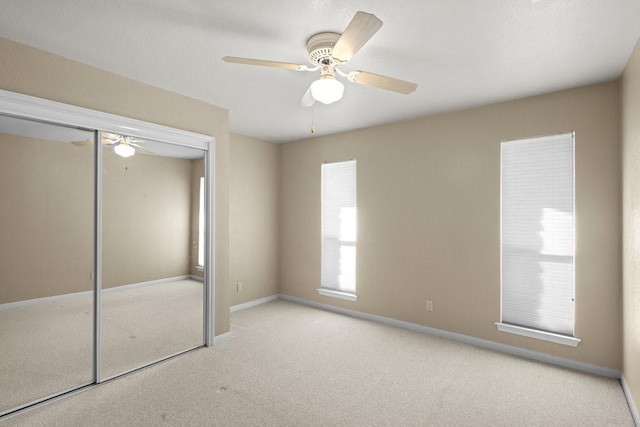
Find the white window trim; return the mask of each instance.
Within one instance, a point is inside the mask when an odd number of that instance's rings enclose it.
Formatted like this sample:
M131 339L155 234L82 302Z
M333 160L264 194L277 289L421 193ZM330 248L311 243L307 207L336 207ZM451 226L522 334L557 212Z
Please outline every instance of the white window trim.
M317 288L318 292L320 295L337 298L355 302L357 301L357 295L345 292L335 290L326 288Z
M569 336L535 329L513 325L500 322L496 322L497 329L502 332L510 333L518 335L564 345L575 347L582 341L578 338Z

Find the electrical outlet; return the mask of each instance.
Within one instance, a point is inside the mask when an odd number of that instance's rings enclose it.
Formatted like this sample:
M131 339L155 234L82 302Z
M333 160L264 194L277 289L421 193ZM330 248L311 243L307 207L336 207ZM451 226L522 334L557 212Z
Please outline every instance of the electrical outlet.
M426 300L426 310L429 311L433 311L433 301L429 300Z
M237 282L237 291L239 292L243 290L243 282Z

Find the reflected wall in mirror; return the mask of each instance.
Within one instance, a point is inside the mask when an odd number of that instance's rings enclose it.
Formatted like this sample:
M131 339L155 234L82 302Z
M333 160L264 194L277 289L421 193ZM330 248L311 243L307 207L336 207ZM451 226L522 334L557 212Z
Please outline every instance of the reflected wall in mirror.
M104 133L102 143L103 156L102 227L102 336L101 340L102 354L101 377L105 379L203 344L204 304L202 273L197 267L200 193L200 179L204 171L204 150Z
M4 116L0 116L0 413L93 382L93 266L94 194L93 149L80 149L72 143L91 143L95 136L93 132Z

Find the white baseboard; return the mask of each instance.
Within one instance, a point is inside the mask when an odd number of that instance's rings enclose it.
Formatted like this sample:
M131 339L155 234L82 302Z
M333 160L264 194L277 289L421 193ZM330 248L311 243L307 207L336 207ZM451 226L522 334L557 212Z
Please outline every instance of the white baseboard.
M620 380L631 413L636 427L640 427L640 416L637 407L636 407L632 397L626 381L622 374Z
M190 278L192 280L200 282L204 282L204 278L196 275L189 275L188 278Z
M238 304L229 308L231 313L252 307L269 302L279 299L279 294L269 296L244 303Z
M429 327L385 317L337 307L279 293L279 298L285 300L321 309L393 326L453 340L499 352L535 360L551 364L610 378L621 379L620 371L614 369L602 367L530 350L456 333Z
M73 299L84 297L90 297L93 293L93 291L83 291L74 293L54 296L38 298L27 300L19 301L8 303L0 304L0 311L3 310L27 306L39 304L50 303Z
M184 280L191 279L191 275L182 275L184 276L179 276L160 279L143 282L136 283L120 286L113 287L102 289L102 293L110 293L128 290L136 288L141 288L151 286L179 281Z
M500 352L568 368L596 375L616 379L621 379L620 371L613 369L590 364L504 344L443 330L385 317L333 306L283 294L277 294L271 296L232 306L229 312L234 312L276 300L280 299L350 316L406 329L421 333L428 334ZM230 332L214 338L214 344L230 339ZM629 400L630 406L634 403ZM637 411L634 416L637 420ZM626 396L629 392L625 391Z
M8 303L0 304L0 311L8 309L39 304L57 302L84 297L89 297L93 294L93 290L86 291L47 297L38 298L27 300ZM189 275L184 275L182 276L178 276L131 284L102 289L102 292L106 294L127 290L135 288L139 288L167 283L189 279L193 277Z
M231 338L231 332L227 332L220 335L214 337L214 343L213 341L214 346L217 345L218 345L230 340Z

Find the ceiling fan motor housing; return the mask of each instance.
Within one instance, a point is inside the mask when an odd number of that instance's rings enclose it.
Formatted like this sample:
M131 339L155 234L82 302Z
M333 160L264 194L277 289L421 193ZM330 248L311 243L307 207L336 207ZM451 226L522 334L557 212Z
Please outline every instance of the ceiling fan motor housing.
M307 46L309 57L309 61L315 66L329 65L334 61L331 55L333 48L339 39L341 34L330 32L326 32L322 33L319 33L308 39Z

